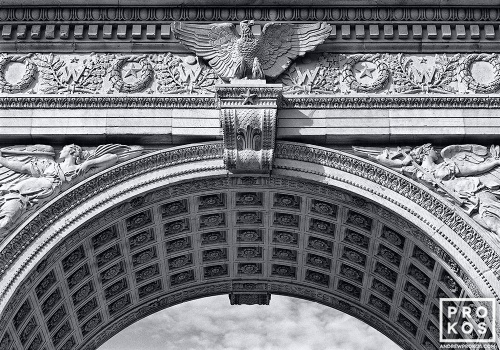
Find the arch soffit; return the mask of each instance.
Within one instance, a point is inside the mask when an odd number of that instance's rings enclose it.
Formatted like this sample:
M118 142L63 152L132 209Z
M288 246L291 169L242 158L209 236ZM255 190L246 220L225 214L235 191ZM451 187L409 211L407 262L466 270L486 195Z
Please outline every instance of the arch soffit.
M229 281L233 273L248 281L257 291L296 296L320 302L351 314L374 326L405 348L420 347L432 338L431 325L439 324L431 316L436 306L431 297L419 302L418 290L430 291L448 296L497 296L498 276L493 274L497 248L488 236L469 236L483 231L471 220L417 184L395 173L349 154L309 145L281 142L277 144L275 167L272 177L228 177L222 162L223 149L220 143L185 146L144 156L96 175L50 202L24 226L18 229L16 237L25 237L37 227L41 233L13 263L3 260L3 282L1 328L16 331L14 321L7 323L15 314L19 315L28 298L31 304L46 300L58 290L57 283L50 283L39 299L36 291L50 275L52 266L60 264L55 277L69 280L77 271L94 270L71 288L65 288L65 298L75 297L85 286L100 287L108 308L83 318L59 323L53 328L52 340L61 331L61 344L86 343L89 335L101 334L88 347L95 347L129 324L155 311L192 298L235 292L235 284ZM162 236L130 253L129 259L157 245L163 254L177 240L191 237L191 245L198 245L198 252L182 249L172 254L189 262L170 276L139 283L130 275L123 289L106 299L106 290L123 280L123 271L112 278L107 286L102 280L102 273L113 268L132 269L135 275L145 267L114 257L101 265L97 260L100 254L116 246L113 240L93 243L99 233L113 227L123 231L123 246L132 244L130 240L153 224L143 214L149 212L151 220L159 219L158 230L174 229L183 223L175 215L193 220L187 234L174 233L171 240L164 230ZM262 242L237 242L243 247L268 250L267 255L257 260L238 258L240 251L230 252L228 225L233 225L238 235L238 215L256 213L267 205L271 215L260 218L261 224L242 221L241 227L256 228L254 234L261 235ZM126 302L128 295L131 312L114 319L109 312L113 303ZM203 247L203 232L226 232L225 241ZM295 247L275 240L278 232L296 233L301 241ZM217 208L203 212L199 200L217 201L217 193L225 205L226 212ZM70 257L78 255L84 245L89 250L96 249L95 262ZM141 301L140 290L149 290L154 300L161 294L162 285L173 290L170 295L154 302L147 295ZM204 261L204 252L225 252L227 256L223 260ZM241 273L245 260L258 270L260 265L260 275ZM260 206L254 203L237 205L237 196L245 204L245 193L249 199L260 195ZM213 279L206 274L211 265L226 273ZM80 304L65 306L77 312L94 299L90 297ZM175 287L175 278L186 272L187 284ZM411 305L428 309L427 316L413 314ZM193 288L190 272L204 282L204 286ZM30 321L31 309L17 327L26 329ZM377 314L389 307L389 311L378 327ZM39 224L51 215L58 218L45 227ZM6 249L16 241L14 237L2 245L4 260ZM172 216L162 216L168 208L182 211ZM192 218L180 208L197 211L200 215ZM474 251L474 242L492 250L493 254L485 249ZM162 259L165 269L170 271L172 259ZM283 256L297 251L294 263ZM34 330L27 341L35 342L39 334ZM479 254L485 251L494 258L488 260ZM80 332L63 331L67 324L70 330L80 327ZM135 294L126 292L133 285L137 286ZM396 283L391 281L391 271L396 273ZM358 308L362 298L368 307ZM413 274L402 282L400 275ZM96 327L85 333L85 325ZM403 238L403 247L394 243ZM131 231L126 225L138 225ZM199 259L199 271L193 268ZM52 308L46 316L55 316ZM318 266L311 261L318 256ZM42 310L37 318L45 318ZM266 229L259 229L266 220ZM393 305L394 295L400 295ZM259 264L267 258L268 264ZM369 222L370 228L362 228ZM436 215L435 206L441 215Z

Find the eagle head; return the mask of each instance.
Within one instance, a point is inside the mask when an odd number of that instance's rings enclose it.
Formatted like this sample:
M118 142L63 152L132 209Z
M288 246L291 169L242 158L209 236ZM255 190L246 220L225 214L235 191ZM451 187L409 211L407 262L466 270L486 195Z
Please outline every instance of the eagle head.
M253 35L251 28L254 24L254 21L252 20L245 20L240 22L241 34L242 37L252 37Z

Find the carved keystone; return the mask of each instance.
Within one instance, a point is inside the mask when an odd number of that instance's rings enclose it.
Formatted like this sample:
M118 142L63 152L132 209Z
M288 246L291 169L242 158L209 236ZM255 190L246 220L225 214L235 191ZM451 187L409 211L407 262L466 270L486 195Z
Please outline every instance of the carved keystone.
M282 93L282 84L267 84L262 80L237 81L226 85L217 85L216 89L225 149L224 158L227 169L234 173L254 173L269 174L272 166L275 142L277 106Z

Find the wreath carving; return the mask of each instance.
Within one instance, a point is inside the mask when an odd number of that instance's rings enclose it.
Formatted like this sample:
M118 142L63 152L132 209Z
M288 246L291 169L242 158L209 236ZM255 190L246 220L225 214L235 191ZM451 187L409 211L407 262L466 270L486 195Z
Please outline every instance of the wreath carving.
M462 82L466 85L468 90L471 90L476 93L492 93L500 89L500 62L498 58L497 54L476 54L468 54L462 61L459 66L459 75L461 78ZM471 72L472 64L476 62L486 62L490 63L493 67L495 77L494 80L486 84L480 83L475 80L472 76Z
M151 64L145 55L141 56L126 56L117 58L111 68L110 76L110 80L113 86L118 92L129 93L135 93L143 91L148 87L152 80L154 75L153 68ZM123 66L127 63L138 63L141 65L140 76L141 76L135 83L125 83L121 74Z
M348 57L342 69L342 76L343 80L351 90L358 92L371 92L378 91L384 88L388 81L389 75L389 68L387 64L380 59L381 55L379 54L356 54ZM355 65L360 62L369 62L374 63L379 74L376 80L369 84L365 84L358 81L354 75L353 69Z
M6 93L10 93L10 94L23 92L29 88L36 79L37 67L29 58L33 55L31 54L27 55L12 55L0 56L0 91ZM17 83L13 84L8 82L5 78L6 65L13 62L24 63L26 68L22 77Z

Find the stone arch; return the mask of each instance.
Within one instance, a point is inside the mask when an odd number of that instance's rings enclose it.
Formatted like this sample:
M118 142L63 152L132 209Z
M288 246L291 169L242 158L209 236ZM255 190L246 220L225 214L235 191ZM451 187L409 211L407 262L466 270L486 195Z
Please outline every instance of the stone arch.
M438 297L493 297L499 305L499 245L470 218L420 185L394 172L349 154L321 147L285 142L277 142L274 165L270 176L233 175L224 170L222 142L177 147L149 154L114 167L92 177L63 193L35 213L1 245L0 324L0 349L93 349L128 325L158 310L189 300L217 294L229 294L232 303L267 303L271 294L289 295L315 301L348 313L375 327L405 349L432 349L438 347Z

